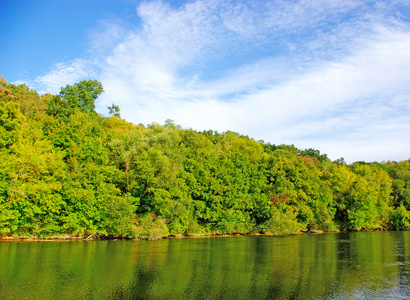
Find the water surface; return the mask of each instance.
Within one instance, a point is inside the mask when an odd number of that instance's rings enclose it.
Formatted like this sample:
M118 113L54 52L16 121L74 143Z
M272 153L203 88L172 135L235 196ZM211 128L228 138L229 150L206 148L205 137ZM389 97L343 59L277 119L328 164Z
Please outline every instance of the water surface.
M151 241L32 242L0 242L0 299L365 299L405 299L410 297L410 232L397 232L332 233L316 235L301 235L281 237L257 237L182 239Z

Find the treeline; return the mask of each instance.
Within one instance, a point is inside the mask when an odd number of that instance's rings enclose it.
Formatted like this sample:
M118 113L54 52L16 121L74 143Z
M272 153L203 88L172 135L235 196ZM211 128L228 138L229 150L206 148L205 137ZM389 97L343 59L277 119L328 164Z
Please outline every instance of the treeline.
M109 109L112 117L102 117L95 112L94 102L103 91L102 83L90 80L64 87L58 95L47 94L42 96L25 85L10 84L1 76L0 91L0 236L16 236L97 235L131 237L152 237L173 234L190 234L267 232L279 234L310 230L348 230L405 229L410 227L410 160L399 162L371 163L358 162L348 165L342 159L333 162L317 150L311 149L301 150L291 145L276 145L260 142L234 132L197 131L176 126L170 119L163 125L154 123L147 126L128 123L120 118L120 108L113 104Z

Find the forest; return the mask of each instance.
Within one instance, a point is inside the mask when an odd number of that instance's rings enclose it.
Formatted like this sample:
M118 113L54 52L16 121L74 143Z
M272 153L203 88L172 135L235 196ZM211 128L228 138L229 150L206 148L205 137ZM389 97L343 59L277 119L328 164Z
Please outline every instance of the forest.
M293 145L276 145L255 140L235 132L198 131L184 128L167 119L164 124L135 125L120 118L120 107L114 104L109 108L110 116L106 118L95 111L95 102L103 91L103 85L95 80L87 80L61 88L59 95L39 94L24 84L8 84L5 78L0 76L0 237L26 237L85 236L136 238L152 238L178 234L247 234L256 233L283 234L320 231L399 230L410 228L410 160L346 164L343 159L333 161L316 149L298 149Z

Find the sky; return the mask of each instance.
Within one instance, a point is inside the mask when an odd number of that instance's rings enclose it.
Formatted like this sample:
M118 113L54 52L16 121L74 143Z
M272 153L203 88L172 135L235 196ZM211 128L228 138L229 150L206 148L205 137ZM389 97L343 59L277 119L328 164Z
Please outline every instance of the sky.
M107 106L118 105L123 119L136 124L164 123L168 118L184 128L199 130L233 131L272 144L293 144L300 149L315 148L333 160L343 157L348 164L357 161L399 161L410 159L410 0L367 1L363 0L250 0L246 1L214 0L197 1L75 0L0 0L0 73L10 83L24 83L41 93L59 93L61 87L84 80L95 79L101 82L105 91L96 101L96 111L108 117Z

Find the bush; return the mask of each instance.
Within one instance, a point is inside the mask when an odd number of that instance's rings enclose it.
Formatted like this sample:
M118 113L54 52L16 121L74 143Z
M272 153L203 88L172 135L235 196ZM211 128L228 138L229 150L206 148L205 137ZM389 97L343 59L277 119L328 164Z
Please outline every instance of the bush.
M166 224L166 220L162 218L157 217L154 213L148 213L144 215L137 217L135 225L133 229L133 233L134 237L138 238L147 239L152 239L161 238L168 235L169 231Z
M390 227L393 229L405 229L410 228L410 214L407 210L403 205L402 205L391 211L390 216Z

